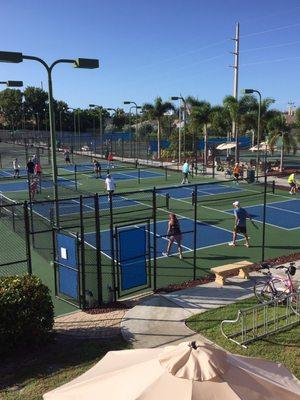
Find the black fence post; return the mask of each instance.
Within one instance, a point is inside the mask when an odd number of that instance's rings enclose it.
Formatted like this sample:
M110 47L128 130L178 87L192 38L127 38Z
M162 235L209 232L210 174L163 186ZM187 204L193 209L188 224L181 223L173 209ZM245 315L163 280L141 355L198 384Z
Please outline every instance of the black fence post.
M26 249L27 263L27 270L28 274L32 275L32 261L31 257L30 238L30 227L29 222L28 205L27 201L25 201L23 206L24 214L25 234Z
M212 172L212 177L214 180L215 176L215 159L213 156L212 163L213 161Z
M56 296L58 293L58 289L57 270L57 259L56 240L56 230L53 226L52 231L52 248L53 266L54 270L53 272L54 276L54 280L55 294Z
M169 167L165 166L165 179L167 182L168 178L168 168Z
M81 267L81 286L80 301L80 305L81 303L84 309L85 307L85 288L86 290L85 283L85 243L84 232L83 211L83 196L80 196L80 237Z
M75 188L76 192L78 190L77 175L77 166L75 163L74 168L74 176L75 184Z
M267 175L265 171L264 178L264 187L263 206L263 221L262 240L262 252L261 261L263 262L265 258L265 239L266 221L266 211L267 193ZM265 156L265 161L266 159L266 154Z
M99 197L97 192L94 197L95 220L96 242L96 250L97 272L97 278L98 300L98 304L100 304L103 302L102 285L102 268L101 249L101 245L100 228L99 207Z
M156 214L156 189L154 186L153 191L153 197L152 201L153 213L152 217L153 217L153 265L153 289L156 290L157 288L157 237Z
M113 287L113 301L116 301L116 293L117 287L116 289L115 262L115 256L114 235L114 226L113 205L113 196L111 192L109 192L109 198L110 218L110 238L111 258L112 279Z
M141 174L140 168L138 168L138 184L140 184Z
M193 253L193 277L194 281L196 279L197 259L197 216L197 185L195 185L194 192L194 199L193 197L194 203L194 229L193 246L194 244Z

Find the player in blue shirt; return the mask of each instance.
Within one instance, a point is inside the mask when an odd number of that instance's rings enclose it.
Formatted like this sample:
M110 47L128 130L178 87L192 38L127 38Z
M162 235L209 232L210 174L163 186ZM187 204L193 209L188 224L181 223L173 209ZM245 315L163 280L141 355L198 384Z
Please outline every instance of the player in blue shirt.
M237 235L238 233L242 234L245 238L246 243L245 244L246 248L250 246L249 242L249 238L247 232L247 228L246 221L248 217L251 221L251 217L244 208L240 207L238 200L233 203L235 219L235 224L233 232L233 238L232 242L228 242L230 246L236 246L236 241Z
M181 184L189 183L188 176L190 172L190 169L189 164L187 160L185 160L183 166L182 165L182 170L183 178Z

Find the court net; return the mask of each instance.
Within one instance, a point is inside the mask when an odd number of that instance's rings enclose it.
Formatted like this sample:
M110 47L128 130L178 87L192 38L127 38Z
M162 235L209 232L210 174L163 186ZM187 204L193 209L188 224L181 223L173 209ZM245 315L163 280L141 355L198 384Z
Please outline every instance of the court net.
M223 206L227 207L233 201L238 200L242 198L256 199L264 194L265 186L264 182L260 181L252 183L248 183L248 182L244 180L239 182L238 184L234 181L226 181L210 183L197 186L197 201L200 205L207 204L211 206L221 207ZM275 183L272 179L266 182L266 194L275 194ZM192 202L194 202L196 197L194 192L192 198Z

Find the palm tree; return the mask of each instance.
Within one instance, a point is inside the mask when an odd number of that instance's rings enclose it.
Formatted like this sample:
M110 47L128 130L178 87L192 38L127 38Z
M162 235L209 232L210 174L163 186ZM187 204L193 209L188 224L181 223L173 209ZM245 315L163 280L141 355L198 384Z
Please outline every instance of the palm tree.
M292 150L294 155L297 151L297 141L294 135L291 134L291 127L286 122L284 115L280 113L279 115L278 113L268 122L268 129L270 133L269 145L272 152L276 146L277 142L282 138L282 144L280 145L281 149L280 166L280 172L282 172L283 168L284 153L290 153Z
M163 102L161 97L157 97L154 102L154 104L151 104L147 103L143 105L143 111L144 111L148 114L150 118L158 120L157 121L157 154L159 160L161 156L161 152L160 143L161 137L162 119L166 112L171 111L169 110L174 110L174 106L169 102Z
M189 96L186 101L190 107L190 112L191 126L195 133L198 129L199 130L203 129L204 139L204 165L207 165L208 145L208 140L207 127L210 120L211 106L209 102L199 100L191 96Z
M233 96L226 96L223 101L223 105L224 107L229 113L231 119L232 125L232 133L235 138L236 145L235 150L235 162L238 162L239 158L239 147L238 143L239 131L239 125L241 121L241 104L238 99L237 99Z

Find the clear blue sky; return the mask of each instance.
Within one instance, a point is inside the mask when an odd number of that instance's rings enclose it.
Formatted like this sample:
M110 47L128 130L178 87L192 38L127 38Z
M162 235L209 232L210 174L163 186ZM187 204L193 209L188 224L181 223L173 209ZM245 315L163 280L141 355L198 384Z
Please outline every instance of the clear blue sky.
M232 50L235 24L238 20L241 25L240 64L240 87L251 87L261 90L264 97L276 98L276 108L285 109L289 101L294 101L300 107L300 0L253 0L249 2L241 0L126 0L52 0L48 1L34 0L9 0L2 2L0 31L2 51L20 51L25 54L39 56L50 62L58 58L68 58L87 57L100 59L101 68L97 70L77 70L67 65L59 65L54 73L54 97L66 101L72 107L86 107L90 103L95 103L108 107L122 107L123 100L128 99L141 104L152 101L159 95L165 100L180 93L184 96L191 95L207 100L214 104L220 103L226 94L232 94L233 72L229 65L233 63ZM46 89L46 75L41 65L28 61L21 64L0 64L0 80L22 79L26 85L40 86L42 81Z

